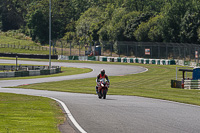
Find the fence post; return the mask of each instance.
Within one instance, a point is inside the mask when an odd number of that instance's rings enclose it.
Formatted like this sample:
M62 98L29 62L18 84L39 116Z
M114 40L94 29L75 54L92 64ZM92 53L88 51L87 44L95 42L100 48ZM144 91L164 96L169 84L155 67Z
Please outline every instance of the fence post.
M135 46L136 46L136 52L135 55L137 59L137 42Z
M61 50L61 55L63 55L63 44L61 40L61 46L62 52Z
M184 62L185 60L185 55L186 57L185 52L185 45L184 48Z
M113 43L109 43L110 47L110 53L111 51L110 56L112 56L112 50L113 52L112 47Z
M190 54L189 58L190 56L190 62L191 60L191 47L189 47L189 56Z
M103 41L102 48L102 54L104 57L104 43Z
M17 70L18 63L18 56L16 54L16 72L18 69Z
M80 55L80 43L78 41L79 49L79 57Z
M198 48L198 61L197 66L199 66L199 45Z
M178 47L179 49L179 59L181 57L180 46Z
M175 57L175 46L173 44L173 60Z
M116 42L118 47L119 56L120 58L120 44L117 42L119 41Z
M126 54L128 58L128 43L127 45L127 54Z
M166 46L166 59L168 58L167 55L168 57L168 52L167 43Z
M70 42L70 57L71 55L71 40Z

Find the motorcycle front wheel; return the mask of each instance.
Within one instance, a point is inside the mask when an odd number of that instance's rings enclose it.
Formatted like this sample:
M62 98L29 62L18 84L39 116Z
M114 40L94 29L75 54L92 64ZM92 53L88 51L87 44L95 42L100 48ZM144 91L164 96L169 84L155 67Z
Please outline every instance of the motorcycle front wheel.
M107 89L103 90L103 99L106 99L107 90L105 90Z
M98 92L98 96L100 100L102 97L102 96L101 92Z

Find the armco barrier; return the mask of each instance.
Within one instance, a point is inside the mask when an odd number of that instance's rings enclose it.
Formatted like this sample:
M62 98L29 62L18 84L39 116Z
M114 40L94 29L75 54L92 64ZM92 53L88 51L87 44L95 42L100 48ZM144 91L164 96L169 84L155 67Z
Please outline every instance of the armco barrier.
M29 76L29 71L16 71L15 73L15 77L22 77Z
M25 66L27 67L23 66L22 69L23 67L27 69L22 70L21 68L19 71L12 71L15 70L15 66L0 66L0 70L2 70L5 72L0 72L0 78L15 77L21 77L30 76L45 75L53 74L61 72L61 68L57 66L52 66L51 70L48 69L48 66ZM31 68L35 70L29 70L29 68L31 69ZM10 71L12 72L9 72Z
M49 75L50 74L50 70L40 70L40 74L43 75Z
M16 73L12 72L7 73L9 72L5 73L1 72L0 74L0 78L9 77L14 77L16 75L14 74Z
M56 73L62 72L61 71L61 67L57 68L56 69Z
M36 70L29 70L29 76L36 76L40 75L40 71Z
M50 74L52 74L56 73L56 69L51 69L50 72Z

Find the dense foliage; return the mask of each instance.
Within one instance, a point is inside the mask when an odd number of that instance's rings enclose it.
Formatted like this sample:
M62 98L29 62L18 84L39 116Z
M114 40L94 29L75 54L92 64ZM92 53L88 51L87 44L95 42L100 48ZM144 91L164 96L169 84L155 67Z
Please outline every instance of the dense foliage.
M89 42L93 40L104 41L121 41L162 42L191 43L200 43L200 0L52 0L52 40L62 39L69 40L84 41ZM3 31L21 29L26 35L31 36L34 41L39 42L43 44L48 43L49 13L49 0L0 0L0 29Z

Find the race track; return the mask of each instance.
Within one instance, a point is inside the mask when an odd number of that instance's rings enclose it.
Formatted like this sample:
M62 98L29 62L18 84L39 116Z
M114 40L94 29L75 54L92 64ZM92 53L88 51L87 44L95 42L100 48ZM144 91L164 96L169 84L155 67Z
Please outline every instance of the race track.
M55 77L51 78L36 79L0 81L0 92L4 92L22 94L34 95L38 96L53 97L58 99L64 102L67 106L76 120L85 131L89 133L155 133L200 133L200 107L191 105L161 100L131 96L117 96L109 95L106 100L102 100L98 99L96 95L87 94L83 94L60 92L56 92L24 89L2 88L8 86L14 86L24 84L45 82L54 81L86 78L91 77L95 77L99 72L101 68L104 68L109 76L123 75L128 74L132 74L140 72L144 72L147 70L142 67L132 66L112 65L80 63L51 63L55 65L73 67L78 67L82 68L84 67L93 69L93 71L89 73L70 76ZM48 65L48 62L20 61L19 64L29 64ZM9 60L0 60L0 63L15 63L15 61Z

